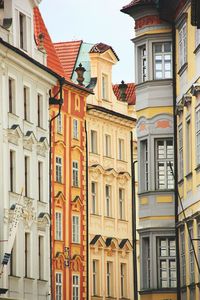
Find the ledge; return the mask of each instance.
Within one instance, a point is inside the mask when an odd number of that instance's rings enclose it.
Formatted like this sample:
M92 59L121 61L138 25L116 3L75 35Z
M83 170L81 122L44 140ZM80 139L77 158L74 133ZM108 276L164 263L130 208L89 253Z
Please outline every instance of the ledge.
M174 189L163 189L161 190L151 190L138 193L138 196L142 196L150 194L150 195L152 194L156 194L154 193L159 194L160 194L164 193L162 194L169 193L174 193Z
M197 54L200 50L200 43L195 49L193 52L195 54Z
M163 289L148 289L140 291L139 292L140 295L151 294L157 294L162 293L160 294L164 293L162 294L167 293L176 293L177 291L177 289L175 288L167 288Z
M200 170L200 165L199 163L195 169L196 172L199 172Z
M36 280L44 283L48 283L48 280L42 279L38 279Z
M25 280L29 280L33 281L37 278L28 277L24 277Z
M184 183L184 179L183 178L178 181L178 185L182 185Z
M191 178L193 174L192 171L187 174L185 176L186 179L190 179Z
M185 64L184 62L184 65L179 69L178 74L180 76L184 73L188 66L188 65L187 61Z
M22 277L15 275L10 275L12 274L8 275L8 276L16 279L20 279Z

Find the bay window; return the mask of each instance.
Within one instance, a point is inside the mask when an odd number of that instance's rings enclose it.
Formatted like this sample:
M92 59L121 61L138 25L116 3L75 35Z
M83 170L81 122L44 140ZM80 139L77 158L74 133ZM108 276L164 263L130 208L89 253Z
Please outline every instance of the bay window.
M153 44L153 48L154 64L154 79L163 79L172 78L172 46L171 42L166 42L162 43L157 43Z

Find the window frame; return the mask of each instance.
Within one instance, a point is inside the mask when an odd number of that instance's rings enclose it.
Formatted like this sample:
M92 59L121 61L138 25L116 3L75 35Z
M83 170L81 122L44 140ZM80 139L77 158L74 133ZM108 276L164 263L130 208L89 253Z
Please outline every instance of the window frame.
M113 295L113 262L111 261L106 261L106 293L107 297L112 297Z
M99 275L98 277L99 273L99 260L95 259L93 259L92 262L92 295L94 296L98 296L99 294Z
M55 181L62 184L63 174L62 175L63 169L62 171L63 167L62 164L63 160L62 157L58 156L55 157L56 163L56 170L55 174L56 176Z
M91 143L91 153L96 154L98 154L98 145L97 136L97 132L96 130L92 130L90 131Z
M79 162L77 160L73 160L72 163L72 183L73 187L79 187L80 182L79 173Z
M126 219L125 208L126 207L125 202L125 189L120 187L118 191L119 193L119 218L120 220L124 220ZM120 192L121 190L121 194L120 196ZM121 196L123 197L120 197Z
M79 244L80 244L80 216L78 215L72 215L72 243ZM74 220L76 219L78 222L75 223Z
M91 181L91 201L92 199L91 204L91 210L92 214L98 214L98 183L94 181ZM95 189L93 191L93 187L94 185Z
M181 69L187 62L187 57L188 53L187 48L187 20L184 20L182 24L179 26L178 33L178 41L179 51L179 68Z
M63 284L62 276L63 278L62 274L63 276L62 272L56 272L55 277L55 292L56 300L62 300L63 293L63 289L62 282ZM58 279L60 280L57 280Z
M111 135L107 134L105 134L105 156L107 157L111 157Z
M106 202L105 207L105 216L109 218L110 217L112 217L112 186L108 184L106 184L105 187L105 198ZM108 190L108 194L107 192Z
M24 237L24 277L27 278L31 278L31 236L30 232L25 232Z
M10 165L10 173L9 171L10 178L9 176L10 180L10 192L16 192L16 151L15 151L11 149L10 149L9 153L10 155L9 159Z
M23 13L20 11L19 12L19 48L22 50L27 52L27 16Z
M55 240L60 241L62 241L63 235L62 228L63 230L63 221L62 212L58 211L56 211L55 214Z
M23 87L23 91L24 107L24 120L28 122L30 122L30 87L29 87L25 85Z
M125 161L125 140L123 138L119 138L118 141L118 160L123 161Z
M181 123L178 127L178 155L179 169L178 167L179 171L179 180L182 180L184 176L184 168L183 151L183 127Z
M171 79L172 77L172 45L171 41L163 41L161 42L155 42L152 44L153 62L154 67L153 68L154 80ZM157 70L160 71L162 74L162 76L158 78L156 75L156 67L157 65L156 60L156 56L159 56L157 55L161 56L161 70ZM165 56L168 55L170 56L170 61L169 59L170 65L170 70L165 70L166 62ZM171 50L170 52L165 52L165 44L170 44ZM160 44L161 46L161 52L156 52L155 49L156 45L157 45ZM165 74L166 71L168 71L170 72L170 76L168 78Z
M181 231L180 229L180 250L181 266L181 270L180 274L181 280L181 285L184 286L186 285L186 259L185 242L185 232L183 228Z
M200 164L200 105L198 105L195 110L195 132L196 148L195 146L196 150L196 165L199 166Z
M9 103L9 107L8 112L12 114L15 114L16 116L16 81L13 77L9 76L8 79L8 93Z
M102 100L104 100L108 101L108 75L104 73L102 73L102 79L101 81L102 87L101 91L102 95Z
M77 119L73 119L73 139L78 140L79 138L79 123Z
M79 300L80 298L80 276L77 274L73 274L72 277L72 300ZM74 280L75 276L77 280L78 278L77 283L74 283ZM74 294L74 291L76 291L76 294ZM78 294L77 292L78 290Z
M44 253L45 245L45 240L44 242L45 237L42 235L38 235L38 276L39 280L44 280L45 278L45 268L44 263L45 265L45 251Z
M126 283L127 275L127 264L125 263L120 263L120 286L121 298L126 298L127 296L127 287Z
M42 128L44 128L44 115L43 106L44 98L42 94L38 92L37 95L37 127Z

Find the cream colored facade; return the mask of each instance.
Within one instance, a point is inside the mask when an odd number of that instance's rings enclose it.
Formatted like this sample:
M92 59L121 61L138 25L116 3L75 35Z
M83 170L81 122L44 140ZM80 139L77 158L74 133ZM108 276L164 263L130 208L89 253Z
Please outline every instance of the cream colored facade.
M131 164L131 132L133 132L135 125L135 114L133 106L128 106L127 102L118 101L114 95L112 88L112 67L117 62L117 58L111 47L103 53L90 53L91 73L91 77L97 77L97 82L94 92L94 96L89 96L87 100L87 116L86 116L88 140L88 150L89 154L88 165L89 214L89 279L89 299L133 299L133 271L132 238L132 207Z

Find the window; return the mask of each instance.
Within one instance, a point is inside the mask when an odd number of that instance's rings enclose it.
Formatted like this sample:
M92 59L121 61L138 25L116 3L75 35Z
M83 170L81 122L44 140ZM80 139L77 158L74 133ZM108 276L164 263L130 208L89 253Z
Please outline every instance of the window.
M44 238L43 236L39 236L38 239L38 252L39 262L38 269L39 267L38 271L39 279L44 280Z
M196 31L195 44L196 48L199 46L200 42L200 29L197 29L196 27Z
M24 94L24 120L29 121L30 121L30 89L28 87L24 86L24 92L23 90Z
M73 300L79 300L80 298L79 283L79 276L77 275L73 275L72 282L72 286Z
M198 232L197 240L198 238L198 261L200 264L200 223L198 223L197 234ZM200 278L200 273L199 276Z
M110 157L111 157L111 136L109 135L105 135L105 156Z
M122 220L126 219L125 218L125 198L124 200L125 196L125 190L121 188L119 190L119 218Z
M141 140L141 155L142 159L141 164L142 171L141 169L141 174L144 174L143 181L144 179L143 183L143 187L144 191L148 191L149 187L149 180L148 163L148 144L147 140L143 140L142 142Z
M107 297L111 297L113 293L112 292L112 288L113 282L112 284L113 268L113 263L111 262L107 262L106 269L106 275L107 291Z
M20 35L19 38L20 44L20 48L24 50L27 50L26 39L26 16L24 14L20 13L19 14L19 31Z
M158 268L159 287L162 288L175 288L176 286L176 254L175 239L173 238L159 238L158 241Z
M183 130L181 125L178 130L178 144L179 160L179 178L180 180L183 179Z
M97 155L97 132L93 130L91 130L91 151L92 153L96 153Z
M30 235L29 233L25 233L25 245L24 250L25 248L25 253L24 257L25 261L24 264L25 272L24 276L27 277L31 278L29 277L31 277L30 274L30 260L31 262L30 255Z
M197 162L196 162L198 166L200 163L200 105L196 110L196 152L197 158L196 156Z
M78 120L74 119L73 120L73 138L78 140Z
M15 241L11 252L10 263L10 275L12 276L16 276L16 268L17 258L17 254L16 249L17 251L16 246L16 239Z
M190 241L190 236L189 238L188 244L189 250L189 262L190 278L190 283L194 283L195 281L195 276L194 261L194 251L191 240ZM192 240L193 238L193 227L190 227L189 230L191 238Z
M179 30L179 67L181 68L187 61L187 33L186 22L184 22L184 23L180 29Z
M99 266L98 268L99 263L98 260L93 260L92 263L92 274L93 290L93 296L99 295L98 294L99 278L98 279L99 270Z
M78 187L79 185L79 172L78 163L77 161L73 161L72 165L73 163L73 185L74 187Z
M157 79L164 79L171 78L172 76L172 47L171 42L166 42L164 43L156 43L153 45L154 63L154 78Z
M124 140L123 139L119 139L118 144L118 152L119 150L118 155L118 159L120 160L124 160L125 159L124 154Z
M192 153L191 149L192 145L191 136L191 123L189 118L186 123L186 142L187 146L186 149L187 160L186 158L187 174L189 174L192 170Z
M60 212L56 212L56 240L62 240L62 214Z
M11 150L10 153L10 190L11 192L15 192L16 187L15 184L16 184L15 181L16 172L15 167L15 152Z
M43 99L42 95L38 94L37 97L37 103L38 101L37 106L37 113L38 127L43 127Z
M15 80L11 78L9 78L8 82L8 86L9 92L8 90L9 98L9 112L14 114L16 113L15 92Z
M79 216L72 216L72 242L75 243L80 243L80 221Z
M144 82L147 80L147 58L146 47L145 45L141 47L140 46L140 51L141 63L140 61L141 67L141 80L139 81Z
M111 187L110 185L106 185L105 187L106 193L106 215L107 217L111 217Z
M92 203L91 202L92 210L92 214L96 214L98 213L98 209L97 196L97 183L95 182L91 182L91 189Z
M62 132L62 114L60 113L57 117L57 133L61 134Z
M180 269L181 275L180 273L181 277L181 285L184 286L186 285L186 265L185 248L185 234L183 229L180 233L180 250L181 266L181 271Z
M146 290L147 289L151 287L151 273L150 256L150 241L148 237L142 239L143 255L143 286Z
M60 183L62 183L62 158L60 157L56 157L56 181Z
M62 273L56 273L56 300L62 300Z
M173 143L172 139L167 139L169 140L156 140L156 188L159 189L173 189L174 185L174 181L173 176L171 172L170 163L173 168Z
M30 158L27 156L25 156L24 160L25 180L25 197L30 197Z
M108 100L108 76L104 74L102 74L102 99L107 100Z
M43 163L39 161L38 164L38 199L39 201L43 201L43 184L42 180L43 176Z
M120 275L121 291L121 298L127 297L126 296L126 265L125 263L121 263L120 266Z

